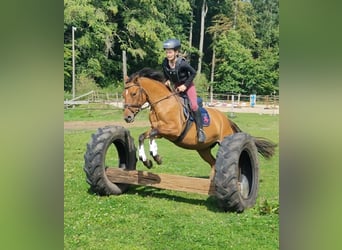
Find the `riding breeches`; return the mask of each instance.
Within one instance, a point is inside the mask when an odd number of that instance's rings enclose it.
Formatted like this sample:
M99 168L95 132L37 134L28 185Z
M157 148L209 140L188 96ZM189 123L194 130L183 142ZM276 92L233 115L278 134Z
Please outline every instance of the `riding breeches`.
M187 88L185 92L187 95L190 101L191 109L192 111L196 111L198 110L197 95L196 89L194 83L191 83L189 87ZM178 84L177 86L179 86Z

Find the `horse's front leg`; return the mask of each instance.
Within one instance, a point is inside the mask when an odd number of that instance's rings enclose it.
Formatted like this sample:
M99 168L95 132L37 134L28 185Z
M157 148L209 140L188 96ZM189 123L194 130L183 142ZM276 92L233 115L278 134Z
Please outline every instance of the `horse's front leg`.
M150 137L150 131L147 131L145 132L139 136L139 148L138 152L139 154L139 158L148 169L152 168L153 164L151 160L147 159L147 157L145 153L144 144L144 140Z
M149 138L150 139L149 143L150 149L150 154L157 163L159 166L162 162L162 159L158 153L158 149L157 144L155 140L157 138L161 138L158 136L158 132L156 129L152 129L149 131L147 131L139 136L139 158L147 168L152 168L153 164L151 160L147 159L147 157L145 153L144 144L144 140Z
M150 154L157 163L158 165L162 164L162 159L158 153L158 148L155 138L157 137L151 137L150 140Z

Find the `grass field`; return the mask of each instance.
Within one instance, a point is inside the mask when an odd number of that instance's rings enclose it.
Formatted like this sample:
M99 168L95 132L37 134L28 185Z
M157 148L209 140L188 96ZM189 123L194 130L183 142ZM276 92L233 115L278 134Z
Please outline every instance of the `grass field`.
M279 201L278 197L279 193L278 183L279 179L279 160L278 148L275 156L270 160L265 160L260 157L260 170L259 174L260 182L257 203L254 207L240 214L232 213L224 213L217 207L215 198L203 195L157 189L146 187L131 187L128 193L118 196L100 197L89 193L83 170L84 161L83 156L86 150L86 144L90 139L95 130L65 131L64 138L64 249L71 249L279 249ZM196 152L182 149L163 139L158 141L159 152L163 159L163 165L155 165L151 172L160 173L168 173L191 176L208 176L210 171L208 165L200 159ZM278 143L278 128L279 116L252 114L236 114L234 120L242 130L255 136L262 136ZM81 110L67 110L65 114L65 120L96 120L108 120L108 115L114 120L122 121L122 113L108 110ZM129 128L137 146L137 139L139 134L145 131L147 127ZM137 117L141 120L148 120L145 112ZM136 169L148 170L139 162ZM213 150L216 154L218 146Z

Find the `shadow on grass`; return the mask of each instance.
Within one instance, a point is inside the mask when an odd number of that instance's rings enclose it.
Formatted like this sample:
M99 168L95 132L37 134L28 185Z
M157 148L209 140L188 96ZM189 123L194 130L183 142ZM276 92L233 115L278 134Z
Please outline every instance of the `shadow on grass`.
M136 186L132 185L126 193L127 194L138 194L139 196L146 197L152 197L162 199L166 199L171 201L178 202L186 203L196 205L202 205L206 206L209 211L216 212L224 212L223 210L218 207L218 205L216 197L212 196L208 196L207 200L206 198L202 199L194 198L183 197L180 193L179 195L175 194L169 194L165 193L165 190L157 188L144 186Z
M176 191L171 191L176 193L174 194L169 194L165 192L172 190L163 189L150 186L131 185L125 193L125 194L132 195L132 194L141 196L142 197L152 197L162 199L166 199L171 201L178 202L186 203L196 205L202 205L206 206L209 211L216 212L224 212L224 210L219 207L217 199L215 196L208 196L205 200L205 195L203 195L203 199L199 198L190 198L182 196L182 194L192 194L188 192ZM208 176L188 176L193 177L199 178L208 179ZM92 195L96 195L90 187L87 192ZM194 197L195 196L199 195L194 193Z

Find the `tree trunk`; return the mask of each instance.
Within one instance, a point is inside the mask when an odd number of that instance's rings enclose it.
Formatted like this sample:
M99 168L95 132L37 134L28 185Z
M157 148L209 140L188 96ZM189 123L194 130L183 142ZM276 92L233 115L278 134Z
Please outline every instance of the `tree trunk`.
M193 14L191 11L191 18L190 27L189 42L189 47L191 50L192 46L192 40L193 24ZM191 57L191 53L189 50L189 54L187 58L190 63Z
M215 46L213 46L212 64L211 70L210 87L210 103L214 102L213 101L213 84L214 80L215 64L215 59L216 61L215 54ZM216 34L213 36L216 37Z
M208 9L208 7L206 3L206 0L203 1L201 16L201 23L200 38L199 53L199 57L197 73L200 74L201 72L202 61L203 55L203 49L204 35L205 17L207 13Z
M125 79L127 76L127 61L126 52L124 49L122 52L123 68L123 79L125 83Z
M238 0L235 0L234 13L233 30L234 29L235 31L236 27L237 14L237 10Z

